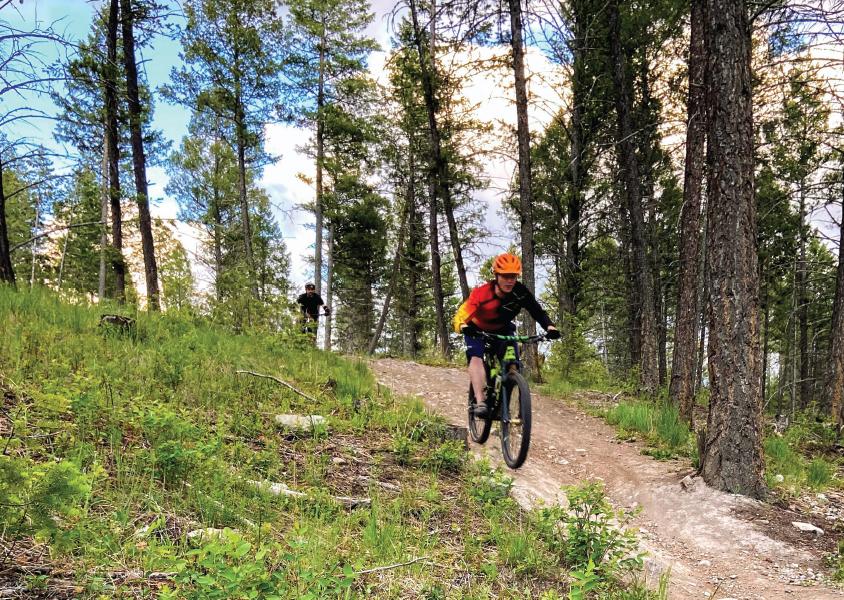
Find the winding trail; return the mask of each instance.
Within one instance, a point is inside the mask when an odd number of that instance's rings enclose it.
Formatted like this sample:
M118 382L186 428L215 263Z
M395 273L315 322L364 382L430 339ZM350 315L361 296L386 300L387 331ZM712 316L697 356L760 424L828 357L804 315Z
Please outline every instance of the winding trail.
M641 454L641 444L618 441L614 430L597 418L591 417L557 400L533 394L533 429L530 453L524 466L514 473L513 495L523 507L562 501L561 487L589 479L603 481L613 505L624 507L640 506L643 510L634 523L639 529L642 548L648 553L646 575L651 582L670 569L670 595L671 599L706 598L721 600L755 600L790 599L820 600L844 598L844 592L813 581L811 586L795 584L802 574L822 571L822 555L810 542L796 544L782 536L767 534L771 507L749 499L712 490L698 480L686 490L679 482L692 471L687 461L657 461ZM422 397L429 410L441 414L452 424L465 425L466 374L462 369L433 367L385 358L371 363L380 383L397 393ZM472 452L488 456L493 464L503 466L495 424L489 440L482 446L471 443Z

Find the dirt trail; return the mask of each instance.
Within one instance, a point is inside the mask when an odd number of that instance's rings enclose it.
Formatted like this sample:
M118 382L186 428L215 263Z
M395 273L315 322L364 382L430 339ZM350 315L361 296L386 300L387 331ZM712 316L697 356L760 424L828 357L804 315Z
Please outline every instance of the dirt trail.
M640 444L620 442L608 425L560 402L533 394L533 439L527 462L514 475L514 495L522 505L556 502L562 498L561 486L592 478L603 481L614 505L626 507L641 506L643 511L634 523L639 527L642 546L649 554L646 570L651 581L670 568L670 595L672 599L703 598L755 600L788 599L824 600L844 598L844 592L820 585L794 585L800 579L810 579L822 569L821 555L812 542L793 538L788 519L767 505L745 498L714 491L698 480L688 491L679 482L692 471L687 462L675 461L659 462L641 454ZM380 383L401 394L419 395L429 409L446 417L452 424L465 425L466 374L460 369L431 367L386 358L372 363ZM493 463L503 465L495 424L493 434L484 446L472 444L473 452L488 455ZM787 524L778 530L770 524L778 520Z

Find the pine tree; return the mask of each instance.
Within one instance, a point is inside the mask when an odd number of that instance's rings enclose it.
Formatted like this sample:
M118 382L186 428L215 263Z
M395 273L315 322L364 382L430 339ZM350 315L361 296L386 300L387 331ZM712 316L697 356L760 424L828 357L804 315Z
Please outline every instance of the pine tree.
M183 68L171 72L172 84L163 89L166 97L199 112L210 110L230 124L233 133L238 175L238 194L244 251L247 271L245 281L255 297L259 295L255 261L252 248L253 232L248 190L248 170L259 166L263 158L262 139L263 127L276 111L280 91L279 74L284 43L280 18L277 7L272 0L191 0L184 5L187 22L181 33Z

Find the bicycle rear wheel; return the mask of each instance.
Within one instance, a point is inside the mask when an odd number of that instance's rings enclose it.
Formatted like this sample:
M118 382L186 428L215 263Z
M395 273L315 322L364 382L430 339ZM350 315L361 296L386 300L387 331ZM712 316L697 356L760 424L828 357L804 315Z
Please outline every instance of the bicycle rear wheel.
M491 413L489 410L486 417L476 417L474 413L474 409L476 405L476 401L474 391L470 383L468 394L468 427L470 435L473 441L482 444L486 442L489 436L491 427Z
M502 412L501 433L502 453L506 464L513 469L519 468L525 462L530 444L531 424L531 401L529 387L523 376L517 372L511 372L507 377L504 383L502 392L504 405Z

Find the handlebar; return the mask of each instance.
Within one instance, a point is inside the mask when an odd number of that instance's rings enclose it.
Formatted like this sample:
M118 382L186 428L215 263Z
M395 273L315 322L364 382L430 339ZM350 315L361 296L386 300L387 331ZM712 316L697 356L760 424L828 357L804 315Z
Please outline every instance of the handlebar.
M547 333L530 336L512 335L503 335L490 333L479 330L464 332L467 336L476 338L525 343L534 343L542 341L546 339Z

